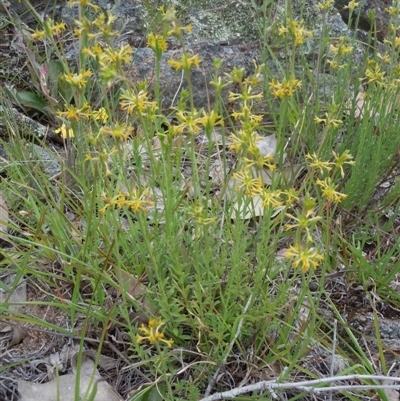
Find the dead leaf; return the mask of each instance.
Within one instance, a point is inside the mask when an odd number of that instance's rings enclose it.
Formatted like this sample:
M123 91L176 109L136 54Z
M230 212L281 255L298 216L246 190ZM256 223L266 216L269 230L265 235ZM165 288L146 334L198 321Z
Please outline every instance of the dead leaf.
M8 207L4 198L4 196L3 192L0 192L0 239L6 241L7 236L5 235L7 232L7 225L9 221L9 216Z
M377 120L380 116L387 117L394 111L398 110L400 107L400 95L395 95L390 92L386 94L388 96L382 96L380 103L371 107L368 103L368 98L365 97L365 93L361 85L358 92L356 96L356 103L354 113L354 118L359 119L365 117L372 120L373 122Z
M399 392L396 390L388 389L384 389L384 392L386 396L388 401L398 401L399 399Z
M26 332L21 326L17 325L16 324L13 328L13 334L10 342L7 347L8 349L17 344L21 343L26 336Z
M274 135L271 135L263 137L261 139L257 141L257 148L259 149L261 156L265 157L270 156L272 157L275 156L277 147L277 137Z
M94 392L97 386L97 391L93 401L123 401L114 390L101 376L95 367L94 363L89 357L82 357L81 369L76 369L75 363L75 373L60 376L49 382L42 384L33 383L22 380L17 380L18 384L18 390L21 395L21 401L53 401L59 399L63 401L75 401L75 395L76 375L79 370L79 393L80 399L84 400L89 399L90 395Z
M364 107L365 103L363 91L362 87L360 87L359 91L356 96L356 105L354 115L355 118L362 118L364 114Z
M6 302L10 305L7 306L9 310L18 311L22 307L26 301L26 281L23 277L19 277L19 280L16 284L17 274L8 274L3 280L2 285L0 288L0 304Z

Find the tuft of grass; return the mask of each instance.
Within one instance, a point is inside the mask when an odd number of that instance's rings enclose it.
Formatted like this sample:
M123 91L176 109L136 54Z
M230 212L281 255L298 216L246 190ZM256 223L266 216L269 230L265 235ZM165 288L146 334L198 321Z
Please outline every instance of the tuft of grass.
M350 279L366 287L372 282L388 303L398 306L398 295L389 287L398 274L397 240L386 252L375 252L373 263L364 256L369 231L375 227L366 210L374 212L383 206L397 213L398 185L394 186L385 199L375 200L375 187L395 170L399 143L397 114L398 48L393 31L385 44L387 54L366 56L364 63L354 68L355 37L332 38L325 23L319 37L301 21L294 19L288 6L282 19L268 25L267 17L273 15L273 3L264 4L263 38L274 38L262 44L263 64L257 64L249 77L239 67L220 77L221 60L214 60L215 74L209 78L218 98L210 110L195 109L190 71L201 66L201 59L185 50L184 35L190 34L191 27L182 25L171 7L154 10L154 30L147 36L147 45L156 55L155 84L129 81L126 71L132 61L133 49L117 40L113 13L86 1L76 2L79 17L71 33L64 23L38 17L39 27L24 40L31 52L39 42L45 50L41 55L49 69L42 69L42 77L51 86L38 95L48 103L39 107L49 113L65 145L59 152L48 150L61 169L53 177L14 123L9 120L10 136L4 145L10 157L2 183L10 213L6 237L10 247L3 255L0 269L5 272L17 269L16 284L22 276L43 295L40 300L29 300L28 305L48 306L63 312L68 323L64 328L32 315L15 312L7 301L0 307L0 317L80 338L80 350L89 335L98 340L98 357L116 325L127 337L130 361L141 373L143 387L131 393L129 400L164 399L196 399L259 379L269 369L283 382L298 373L318 377L304 365L311 349L334 350L350 365L340 373L372 374L377 372L325 288L325 278L332 273L352 271ZM183 45L182 59L168 61L171 68L182 72L190 89L182 91L175 107L161 111L161 63L171 37ZM67 34L79 47L75 61L66 58ZM328 68L330 97L319 93ZM221 92L228 87L231 112L223 107ZM317 65L310 65L307 50L317 46ZM339 345L335 344L334 319L341 326ZM333 314L320 316L322 302L329 304ZM326 17L332 2L320 3ZM365 230L355 227L362 217ZM261 103L267 116L256 112ZM357 97L360 82L366 87ZM379 351L384 366L382 347Z

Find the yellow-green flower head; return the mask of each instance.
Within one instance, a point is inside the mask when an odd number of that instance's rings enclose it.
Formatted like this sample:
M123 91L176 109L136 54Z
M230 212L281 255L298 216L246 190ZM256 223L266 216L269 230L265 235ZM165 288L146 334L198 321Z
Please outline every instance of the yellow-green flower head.
M142 341L146 341L150 344L165 343L163 344L167 345L170 349L174 343L172 339L166 340L164 334L161 330L161 327L165 324L159 318L151 319L147 325L142 324L138 330L138 334L136 335L136 339L139 345Z
M88 81L88 79L93 75L92 71L88 70L82 70L81 72L77 73L68 73L63 75L63 79L70 84L75 87L79 89L81 89L85 87Z
M74 137L74 132L71 128L67 128L65 123L63 123L61 127L55 130L54 132L60 134L60 135L63 139L72 138Z
M160 55L167 50L167 43L165 37L162 35L151 33L148 35L147 42L147 46L151 48L156 55Z
M323 262L324 258L322 254L314 247L303 246L299 244L294 245L296 246L290 246L286 251L284 257L292 260L292 266L296 268L300 268L304 272L308 271L311 268L316 269Z
M60 35L66 28L65 22L61 22L54 25L54 21L51 19L49 19L43 22L43 30L36 29L31 35L31 39L36 39L42 41L46 38L50 39L54 37L55 36Z
M326 198L327 201L335 203L339 203L344 199L348 196L347 195L342 193L337 192L336 189L338 186L333 183L331 178L329 177L324 180L317 180L316 183L321 188L323 197Z
M280 83L277 79L273 79L269 84L270 89L272 94L275 98L279 98L282 99L287 97L291 97L295 94L296 89L301 87L301 81L295 78L289 78L291 79L286 79Z
M189 71L193 66L197 68L198 68L201 62L201 61L198 55L195 55L191 57L190 56L186 51L182 55L180 60L169 59L168 63L170 67L176 70L182 69L185 71Z

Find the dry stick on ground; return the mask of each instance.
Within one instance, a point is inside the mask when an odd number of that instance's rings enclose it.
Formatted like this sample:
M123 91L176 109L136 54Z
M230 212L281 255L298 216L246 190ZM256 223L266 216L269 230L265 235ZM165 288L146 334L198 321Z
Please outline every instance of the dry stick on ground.
M230 343L227 351L223 359L223 360L214 374L209 384L208 385L204 395L207 398L211 392L212 389L216 382L219 373L222 367L223 366L224 366L229 355L237 338L238 338L243 322L243 318L240 319L235 335L234 336L234 337ZM243 311L243 315L246 313L251 303L253 296L253 294L251 294L247 302Z
M225 392L217 393L201 399L200 401L212 401L233 398L240 395L256 391L262 391L269 392L273 397L275 390L286 390L295 389L315 394L324 392L339 391L350 391L376 389L389 389L399 391L400 389L400 377L395 377L372 375L348 375L346 376L338 376L313 380L299 382L277 383L276 380L264 381L254 384L230 390ZM336 381L363 380L376 380L385 381L390 380L399 383L398 385L350 385L343 385L324 387L317 387L318 385L325 384L329 384Z

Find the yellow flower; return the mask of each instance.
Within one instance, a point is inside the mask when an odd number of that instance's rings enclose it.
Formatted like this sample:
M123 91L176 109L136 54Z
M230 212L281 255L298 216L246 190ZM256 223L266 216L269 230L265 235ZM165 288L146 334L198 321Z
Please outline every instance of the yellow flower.
M241 182L237 187L239 189L244 189L244 194L253 196L258 194L262 192L263 184L261 177L253 178L252 172L248 168L241 171L233 174L233 178Z
M169 21L172 28L167 32L167 36L173 36L177 38L179 38L182 36L182 32L187 31L185 32L191 33L192 31L192 26L190 25L181 27L179 20L175 17L175 10L173 10L173 16L171 15L172 18L169 18ZM168 20L167 14L165 14L164 20Z
M69 121L71 121L76 122L81 120L82 119L86 119L90 117L90 106L86 103L82 108L78 108L70 105L65 105L65 107L66 111L57 111L57 115L67 119Z
M45 21L43 23L43 30L36 29L31 35L32 40L33 39L37 39L41 41L43 41L45 37L50 39L54 37L54 35L58 35L62 33L66 28L65 22L61 22L55 25L53 19L49 19Z
M306 30L304 27L304 21L295 21L288 19L286 25L286 27L282 25L278 29L279 36L283 36L289 33L292 38L295 47L296 46L303 43L305 39L310 39L313 35L312 31Z
M74 132L71 128L67 128L64 122L62 125L62 126L54 131L55 133L59 133L60 135L63 139L72 138L74 137Z
M121 49L105 48L99 56L99 60L100 64L103 68L106 66L113 66L116 70L120 70L123 64L129 64L131 61L132 49L129 45L125 45L120 48Z
M106 209L111 206L115 206L120 209L126 207L130 208L134 213L141 212L147 213L147 206L153 205L153 203L148 196L148 192L145 188L144 190L134 189L131 193L127 194L121 191L114 197L110 199L104 196L103 197L103 201L105 205L101 210L103 215ZM100 159L103 163L107 160L101 160L106 159L111 155L105 152L100 154Z
M241 93L237 93L229 92L229 102L233 102L237 100L240 100L245 105L247 105L247 102L254 99L262 99L264 94L260 93L256 94L252 94L252 87L249 85L245 85Z
M322 191L322 195L330 202L336 203L340 203L341 201L347 197L347 196L348 195L337 192L336 189L338 185L334 185L331 178L329 177L324 180L325 181L319 180L315 182L321 187Z
M306 157L307 160L310 160L310 162L308 163L311 168L315 169L319 169L321 174L323 174L325 169L328 172L333 168L329 166L333 163L320 161L316 153L312 153L314 154L307 154Z
M161 320L157 318L153 318L155 319L151 319L147 325L142 324L139 328L136 337L138 344L144 341L148 341L151 344L163 343L169 347L170 349L174 343L172 339L166 340L164 334L161 330L161 328L165 323L161 322Z
M355 161L352 160L352 156L347 149L342 155L338 155L336 152L332 151L335 160L334 164L336 168L340 169L341 173L341 177L344 178L344 173L343 166L346 164L351 165L355 165Z
M97 28L100 32L92 34L88 33L88 38L92 40L99 36L103 36L104 38L108 38L113 36L117 36L121 33L116 30L112 30L115 25L114 23L116 20L118 18L109 11L106 13L99 13L93 21L93 26Z
M64 74L63 75L63 79L67 82L71 84L71 85L80 89L84 88L86 86L88 79L93 75L92 71L88 70L84 70L77 74L72 73Z
M191 57L190 58L188 53L184 52L182 56L181 57L180 61L172 59L168 60L168 65L169 63L170 67L176 69L174 70L184 69L182 70L189 71L194 65L197 69L199 66L201 61L198 55L195 55Z
M366 78L364 78L368 80L368 83L376 82L378 84L383 84L384 78L386 73L385 72L380 70L380 67L373 62L367 67L365 74Z
M66 26L64 22L60 22L52 27L52 32L57 35L61 34L66 28Z
M278 32L279 36L285 36L289 31L290 30L286 27L282 25L281 24L278 28Z
M149 100L147 92L145 90L141 90L136 93L129 89L123 89L120 98L120 105L122 109L126 110L128 114L132 115L135 111L139 115L145 116L151 111L155 111L157 108L157 102Z
M108 120L108 115L106 109L103 107L98 110L93 111L93 118L97 121L101 120L104 125Z
M205 231L206 226L208 226L216 222L217 218L215 217L207 217L208 212L201 203L195 203L194 205L188 213L190 216L194 218L195 228L195 234L196 238L200 237Z
M238 130L236 134L231 134L229 138L231 142L228 147L233 150L237 153L243 151L247 151L249 148L254 149L257 147L257 144L262 138L258 133L252 130L252 127L247 127L244 129Z
M314 117L314 121L318 124L322 124L323 123L329 127L338 128L342 123L343 125L343 121L341 120L331 118L328 113L325 113L325 118L320 118L317 116Z
M304 247L298 244L290 247L286 250L284 257L288 259L292 259L292 266L296 268L300 267L303 272L305 272L312 268L316 269L321 263L324 259L323 255L319 253L317 249L313 247Z
M228 147L230 148L228 149L235 151L236 153L240 153L242 151L246 150L248 147L247 136L243 130L238 130L237 135L233 133L229 137L231 142Z
M215 125L223 126L224 124L222 117L213 110L209 113L203 110L203 117L201 117L201 124L207 129L212 129Z
M160 55L167 50L167 43L165 37L161 35L150 33L148 36L147 42L147 46L151 48L154 52L156 55Z
M297 223L291 224L286 224L285 227L286 230L291 230L294 228L298 228L301 232L305 232L307 236L307 242L312 242L313 240L310 229L314 227L316 222L322 219L321 218L320 216L311 217L310 218L308 213L303 211L303 212L296 217L286 212L286 216L295 221Z
M235 111L231 112L231 117L237 120L241 119L243 121L254 123L254 125L253 129L257 127L262 121L263 120L263 116L262 115L258 115L252 114L251 110L248 105L242 103L240 104L241 110L239 111Z
M326 123L327 119L326 118L324 119L325 118L320 118L317 116L315 116L314 119L314 121L318 124Z
M385 11L391 15L394 16L399 16L400 14L400 8L399 6L395 7L396 6L392 6L385 9Z
M274 156L268 154L264 157L260 152L258 147L254 148L255 147L251 146L248 148L248 152L252 154L253 158L254 159L244 158L243 159L243 160L246 164L247 167L255 166L256 167L260 169L261 169L265 167L268 168L271 172L275 171L277 166L274 162Z
M124 124L120 124L116 123L113 127L108 126L104 126L100 129L100 133L103 135L112 137L118 141L124 141L129 139L133 134L134 130L132 126Z
M178 109L176 109L175 117L177 118L180 124L175 127L179 132L183 132L186 130L192 135L193 135L199 132L204 121L204 116L203 118L199 117L199 114L195 108L189 112L184 112Z
M321 11L325 12L329 11L331 7L334 3L334 0L325 0L325 1L318 3L317 2L317 6Z
M231 81L223 81L221 77L219 76L210 81L210 84L214 86L216 91L218 92L222 91L223 88L229 85L230 85Z
M37 29L31 35L31 37L33 40L36 39L40 41L43 41L46 36L46 35L45 31Z
M339 40L339 44L337 45L331 44L329 47L329 52L333 54L335 56L341 56L352 53L353 49L353 46L348 44L349 39L345 37L340 37Z
M348 4L348 5L343 8L348 9L352 12L353 12L355 8L360 4L354 0L351 0Z
M268 188L263 188L260 193L260 195L262 199L262 205L267 208L271 207L275 209L283 205L283 203L280 197L281 196L281 192L276 190L274 191Z
M231 78L234 83L236 83L241 84L244 78L244 71L245 73L243 66L242 68L238 67L235 66L232 70L230 74L225 74L227 75Z
M282 192L282 195L287 198L286 199L284 202L286 206L292 206L294 203L299 201L299 197L295 189L293 188L291 188L287 190Z
M134 213L141 212L147 213L147 207L153 205L153 201L149 199L148 192L145 188L145 190L133 189L133 190L129 195L129 199L126 201L125 206L129 207Z
M301 87L301 81L298 81L300 80L293 78L289 78L291 79L286 79L282 82L280 82L276 79L273 79L269 84L270 89L272 94L275 98L278 98L282 99L287 97L291 97L293 96L296 89Z

